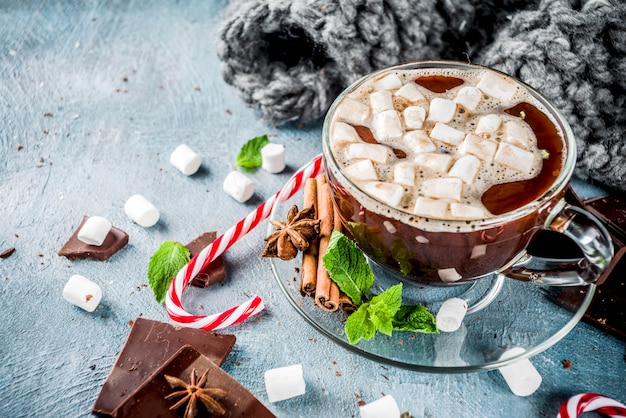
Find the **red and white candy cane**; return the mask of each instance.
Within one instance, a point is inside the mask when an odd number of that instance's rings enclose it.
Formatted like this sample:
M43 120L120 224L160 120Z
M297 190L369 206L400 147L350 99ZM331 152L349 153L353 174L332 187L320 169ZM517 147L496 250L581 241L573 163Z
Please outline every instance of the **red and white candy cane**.
M626 417L626 406L623 404L605 396L594 393L582 393L572 397L561 405L557 418L576 418L585 412L595 411L595 412L606 415L613 418L619 418Z
M223 312L207 316L189 314L182 306L181 299L184 292L193 278L233 244L269 216L276 203L285 201L301 189L307 179L317 176L322 170L322 158L321 153L296 172L280 191L260 205L252 212L224 233L190 260L190 262L179 271L170 284L166 297L166 310L171 319L179 325L207 330L215 330L236 324L262 311L264 307L262 299L257 295L243 304L231 308Z

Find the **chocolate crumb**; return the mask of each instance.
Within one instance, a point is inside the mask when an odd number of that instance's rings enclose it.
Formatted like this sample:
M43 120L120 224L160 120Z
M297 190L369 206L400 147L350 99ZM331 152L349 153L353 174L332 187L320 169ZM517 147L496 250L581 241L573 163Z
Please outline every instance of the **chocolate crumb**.
M359 400L357 403L358 406L360 407L366 405L366 402L363 400Z
M198 86L197 85L194 89L194 91L201 91L200 87Z
M563 368L568 369L572 367L572 362L569 360L567 359L562 361Z
M47 112L42 115L45 117L51 117L54 115L50 112Z
M92 370L95 370L96 366L97 365L93 364L88 367Z
M232 111L230 109L226 109L226 113L230 115L232 115Z
M23 146L22 145L18 145L17 147L17 151L21 151L23 148Z
M128 323L128 325L132 327L134 323L134 321L133 320L129 320Z
M15 252L15 248L13 247L12 247L0 252L0 259L4 259L9 257Z
M85 301L88 302L93 298L93 295L89 294L88 293L85 297Z

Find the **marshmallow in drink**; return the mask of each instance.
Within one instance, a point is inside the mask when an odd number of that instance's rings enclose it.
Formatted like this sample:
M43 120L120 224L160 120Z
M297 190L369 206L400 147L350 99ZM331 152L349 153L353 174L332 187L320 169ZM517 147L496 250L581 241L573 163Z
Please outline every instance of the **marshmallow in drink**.
M353 142L358 142L360 139L358 134L355 128L351 125L344 122L337 122L332 125L331 138L334 143Z
M398 406L392 395L387 395L359 407L359 410L361 418L400 418L401 414Z
M385 164L389 162L392 157L392 152L390 148L384 145L380 144L358 143L350 144L347 150L347 156L351 159L368 159L381 164Z
M455 268L447 268L443 269L439 269L437 273L442 282L449 283L455 282L461 279L462 277L456 270Z
M450 214L453 219L468 220L479 219L486 216L485 211L481 207L465 204L452 202L450 205Z
M401 88L403 84L399 77L395 74L391 73L373 82L373 86L374 90L396 90Z
M500 116L495 114L491 114L480 117L478 121L476 126L475 133L480 136L488 137L496 133L496 132L500 127L502 121Z
M404 143L413 151L417 153L429 153L434 152L438 149L426 132L421 130L414 130L406 133L403 138Z
M537 390L541 384L542 378L529 359L522 359L498 369L513 393L518 396L529 396ZM515 347L506 351L501 355L500 360L512 358L525 352L523 348L519 347Z
M534 163L535 155L531 152L502 141L499 145L494 157L494 161L520 172L528 173L532 170Z
M394 110L390 109L374 114L372 124L374 133L377 140L382 143L386 143L401 138L403 134L403 128L398 113Z
M473 111L476 109L483 97L482 92L478 88L471 86L467 86L460 89L453 101L459 105L464 106L468 111Z
M468 184L472 184L480 169L481 164L480 160L476 157L472 155L465 155L460 158L456 160L448 172L448 176L459 178L464 182Z
M272 403L302 395L306 392L306 387L303 375L302 364L297 364L268 370L264 373L264 378L268 400Z
M422 184L422 191L425 196L436 199L452 199L460 202L463 188L463 184L461 179L449 177L451 178L433 178L425 180Z
M432 99L430 103L428 115L428 120L439 122L447 123L451 121L454 116L456 112L456 103L451 100L437 97Z
M402 161L397 163L393 165L393 182L401 185L410 186L415 186L415 166L411 163Z
M251 198L255 191L254 183L246 176L239 171L233 170L225 177L223 184L223 190L229 195L239 202L244 202Z
M81 241L89 245L101 246L113 226L107 219L99 216L90 216L85 222L78 233L77 238Z
M70 303L88 312L93 312L101 301L102 295L102 290L96 283L80 275L72 275L66 284L63 290L63 298Z
M386 110L391 110L394 108L393 105L392 92L385 90L381 91L375 91L369 95L369 101L371 109L373 114L379 113Z
M345 98L337 107L335 113L337 120L346 122L355 125L363 125L368 119L370 115L370 110L368 106L362 102L349 98Z
M379 178L373 165L371 160L365 159L352 164L344 169L345 172L351 179L364 181L379 180Z
M498 147L498 143L495 141L487 138L483 138L477 135L471 134L467 134L464 140L459 147L459 151L466 154L470 154L475 156L482 160L482 161L491 162Z
M445 332L452 332L459 329L467 312L468 306L465 300L458 298L449 298L441 306L436 316L436 323L439 330Z
M262 168L268 172L274 174L282 172L285 168L284 147L282 144L270 143L261 148L262 164Z
M516 121L511 120L504 123L504 140L509 143L516 146L527 149L530 147L530 139L529 134L524 128L521 124Z
M441 154L433 152L431 153L425 153L419 154L415 157L414 161L420 166L427 169L428 171L435 172L443 173L447 172L451 165L453 160L452 156L448 154Z
M464 138L466 134L462 131L454 128L441 122L435 123L435 125L430 134L430 137L445 143L449 145L455 146L459 145Z
M186 144L182 144L175 148L175 149L170 156L170 163L176 167L179 171L188 176L195 174L198 170L201 164L202 160L199 154L198 154Z
M404 187L398 184L376 181L363 183L362 187L365 192L374 197L380 201L392 206L398 206L404 194Z
M427 100L415 83L407 83L394 93L396 96L401 97L413 103L425 102Z
M126 202L124 206L124 211L131 220L143 227L150 227L156 224L160 217L159 210L149 201L142 195L137 194L130 197Z
M403 117L406 129L422 129L424 121L426 117L426 111L424 107L418 106L409 106L404 109L403 113Z
M506 79L502 76L492 71L487 71L483 76L476 86L480 90L487 96L501 101L506 104L510 102L516 94L517 88L515 83Z
M415 204L413 209L413 213L417 215L426 217L440 219L444 219L448 207L448 203L442 200L432 199L427 198L423 197L418 197Z

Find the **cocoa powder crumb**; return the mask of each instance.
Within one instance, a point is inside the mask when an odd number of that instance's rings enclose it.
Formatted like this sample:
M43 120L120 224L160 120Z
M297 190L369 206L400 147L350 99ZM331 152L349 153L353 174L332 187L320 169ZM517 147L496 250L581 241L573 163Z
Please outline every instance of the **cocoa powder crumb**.
M570 369L572 366L572 362L569 360L567 359L562 361L563 368L568 369Z

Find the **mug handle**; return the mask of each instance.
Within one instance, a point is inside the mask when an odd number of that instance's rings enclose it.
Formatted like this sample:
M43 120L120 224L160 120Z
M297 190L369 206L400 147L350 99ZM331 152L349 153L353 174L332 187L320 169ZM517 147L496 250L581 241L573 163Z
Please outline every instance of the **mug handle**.
M563 198L557 203L548 216L542 228L563 234L573 240L581 250L584 258L559 259L534 256L525 251L500 273L514 279L536 284L554 286L569 286L586 285L596 283L602 274L609 266L613 257L614 250L610 234L598 219L587 211L567 203Z

